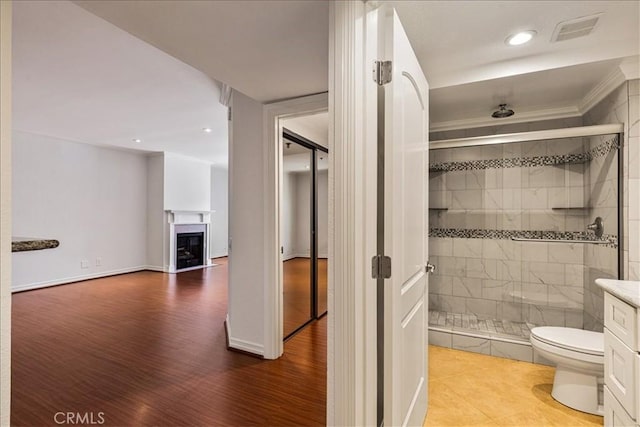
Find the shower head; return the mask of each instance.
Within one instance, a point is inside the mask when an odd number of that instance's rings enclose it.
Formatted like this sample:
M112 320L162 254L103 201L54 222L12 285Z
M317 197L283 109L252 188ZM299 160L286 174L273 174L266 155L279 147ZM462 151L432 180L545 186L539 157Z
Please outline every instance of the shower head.
M510 109L507 109L507 104L500 104L499 106L499 110L493 112L491 116L494 118L505 118L514 115L514 111Z

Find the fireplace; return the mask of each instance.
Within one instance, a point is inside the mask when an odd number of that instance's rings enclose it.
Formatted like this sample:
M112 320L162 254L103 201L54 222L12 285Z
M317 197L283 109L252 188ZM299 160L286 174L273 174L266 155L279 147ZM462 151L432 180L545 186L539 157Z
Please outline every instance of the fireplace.
M180 270L204 265L204 232L193 232L191 233L177 233L176 240L176 270Z
M165 266L164 271L171 273L175 273L192 269L203 268L212 264L208 257L209 247L208 249L209 229L210 221L208 212L178 211L167 211L167 229L168 245L165 246Z

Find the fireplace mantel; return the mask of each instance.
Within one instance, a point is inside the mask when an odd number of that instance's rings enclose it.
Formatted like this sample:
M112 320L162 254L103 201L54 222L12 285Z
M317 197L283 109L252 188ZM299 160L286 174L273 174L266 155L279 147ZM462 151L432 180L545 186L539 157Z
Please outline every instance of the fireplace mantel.
M209 224L210 222L211 211L201 211L179 210L166 210L168 223L171 224Z

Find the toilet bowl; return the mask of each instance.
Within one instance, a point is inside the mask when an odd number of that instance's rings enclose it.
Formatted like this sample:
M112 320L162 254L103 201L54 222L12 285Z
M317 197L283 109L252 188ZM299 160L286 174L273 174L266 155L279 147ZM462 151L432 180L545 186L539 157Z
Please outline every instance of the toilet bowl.
M603 391L604 363L604 337L603 333L572 328L544 326L531 329L530 341L534 350L543 357L556 364L556 370L553 387L552 395L555 400L567 406L580 411L597 415L603 415L602 397Z

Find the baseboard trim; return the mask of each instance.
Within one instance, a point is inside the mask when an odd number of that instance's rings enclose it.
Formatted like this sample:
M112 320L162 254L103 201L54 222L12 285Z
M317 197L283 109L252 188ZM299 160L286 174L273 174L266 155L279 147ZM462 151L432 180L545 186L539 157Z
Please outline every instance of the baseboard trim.
M224 322L224 326L226 342L226 346L227 350L243 354L257 358L264 359L264 347L258 344L243 340L231 338L230 323L228 314Z
M219 252L215 253L211 253L209 254L209 258L213 259L216 258L221 258L226 257L228 256L228 252Z
M12 285L11 292L14 293L62 285L100 278L149 270L150 271L163 271L161 267L149 266L143 265L145 266L139 266L115 270L107 271L84 275L59 279L15 286Z
M293 253L290 254L284 255L283 254L282 260L285 261L291 260L297 258L305 258L309 259L310 258L309 255Z

